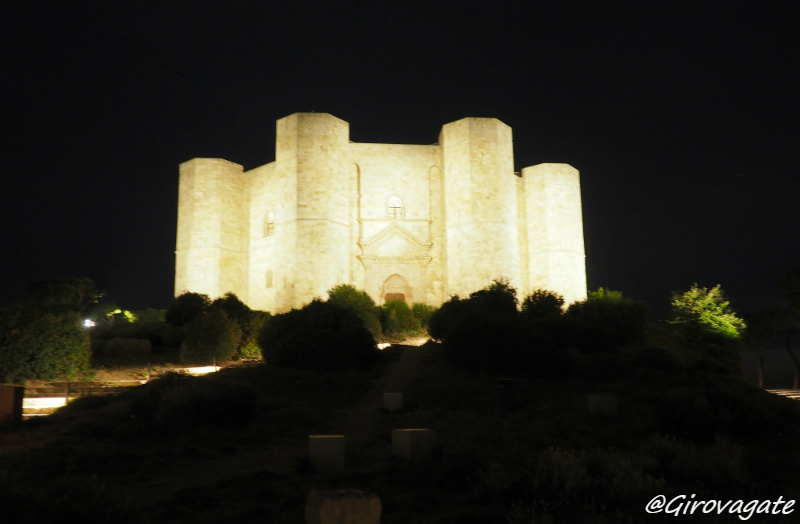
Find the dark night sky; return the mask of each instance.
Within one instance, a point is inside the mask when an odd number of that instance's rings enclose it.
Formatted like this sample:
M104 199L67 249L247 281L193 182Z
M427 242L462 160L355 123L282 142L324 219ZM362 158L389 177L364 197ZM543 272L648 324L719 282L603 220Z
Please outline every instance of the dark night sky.
M2 128L0 186L0 304L16 298L33 281L60 276L89 276L112 301L125 308L167 307L173 292L178 164L193 157L221 157L252 168L274 160L275 120L298 111L328 112L350 122L353 142L436 143L441 125L468 116L498 118L513 128L516 169L543 162L568 162L581 171L589 288L612 287L663 310L672 290L721 283L737 310L746 311L779 304L778 280L800 261L800 131L800 16L794 2L706 2L566 3L339 2L326 4L258 2L3 2L0 8Z

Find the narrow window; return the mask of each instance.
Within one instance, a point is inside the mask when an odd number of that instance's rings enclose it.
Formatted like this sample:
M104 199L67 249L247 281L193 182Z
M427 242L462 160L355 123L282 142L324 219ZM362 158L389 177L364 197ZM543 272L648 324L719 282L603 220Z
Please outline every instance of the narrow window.
M273 274L272 270L268 270L266 274L266 288L270 289L273 288Z
M270 212L267 213L264 225L264 236L270 236L274 234L275 224L274 212Z
M404 215L403 203L400 197L396 195L392 195L389 199L387 205L387 217L393 220L402 219Z

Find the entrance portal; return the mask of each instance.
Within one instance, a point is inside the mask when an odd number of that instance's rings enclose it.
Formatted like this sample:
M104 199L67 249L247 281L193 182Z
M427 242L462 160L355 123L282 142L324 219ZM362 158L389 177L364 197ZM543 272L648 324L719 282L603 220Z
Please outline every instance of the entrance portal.
M386 279L383 286L383 292L382 294L384 303L393 300L402 300L408 303L412 302L412 291L410 286L405 278L397 274L395 274Z

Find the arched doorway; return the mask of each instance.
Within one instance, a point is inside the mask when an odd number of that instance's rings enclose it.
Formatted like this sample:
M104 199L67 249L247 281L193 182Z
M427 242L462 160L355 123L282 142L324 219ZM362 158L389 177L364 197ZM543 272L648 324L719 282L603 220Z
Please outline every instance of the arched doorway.
M398 274L394 274L386 279L383 285L382 299L384 303L393 300L402 300L411 305L413 299L411 286L410 286L405 278Z

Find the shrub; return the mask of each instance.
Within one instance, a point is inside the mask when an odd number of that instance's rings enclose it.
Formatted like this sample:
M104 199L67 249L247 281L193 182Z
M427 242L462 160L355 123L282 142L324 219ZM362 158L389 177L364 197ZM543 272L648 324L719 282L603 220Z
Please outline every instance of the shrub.
M473 293L465 300L455 297L448 301L431 317L429 331L432 337L442 341L443 353L450 364L459 367L489 372L519 375L562 375L569 370L569 357L559 348L555 338L545 329L536 325L526 325L516 307L516 291L505 281L499 280L482 290Z
M477 311L485 313L507 314L510 315L517 313L517 306L516 289L511 286L508 280L504 278L496 279L488 286L470 294L469 301Z
M414 316L419 322L422 329L428 329L431 317L438 309L435 307L427 304L421 303L415 303L412 307L412 312Z
M564 298L560 294L550 291L538 289L529 294L523 301L521 307L521 311L526 318L533 320L560 316L563 314Z
M106 341L102 349L102 355L110 358L123 359L144 357L150 354L152 350L152 345L150 341L146 339L113 338Z
M165 318L168 323L174 326L182 326L186 325L211 305L208 295L188 292L176 297L165 314Z
M638 342L643 339L647 319L648 309L646 302L625 298L618 292L600 288L595 292L591 292L587 300L571 304L567 310L567 314L581 325L575 342L579 349L588 350L614 351L623 346Z
M361 320L354 312L331 303L315 300L302 308L274 316L267 321L262 330L258 339L266 361L272 365L312 369L321 369L364 368L375 362L379 355L374 339Z
M639 366L657 370L668 373L674 373L683 370L684 366L678 356L666 349L655 346L640 347L635 349L633 363Z
M161 323L166 322L166 309L162 309L146 308L148 309L138 310L132 312L136 318L137 322L148 323Z
M237 349L242 337L242 330L238 323L228 317L225 312L217 308L213 308L200 314L189 324L181 353L182 360L206 363L214 361L218 363L230 361L236 354Z
M154 352L162 351L171 348L179 348L184 338L184 328L173 326L164 322L139 322L135 323L115 323L111 326L97 325L89 331L92 339L92 353L101 356L108 341L115 338L134 339L145 339L149 341Z
M381 325L383 332L389 335L405 334L418 332L421 328L419 320L415 316L405 301L401 300L392 300L385 303L381 310Z
M213 309L220 309L232 320L238 323L242 330L246 331L249 327L251 320L251 309L241 301L234 293L228 292L222 297L218 298L211 303L210 307Z
M131 414L142 429L160 432L184 432L198 426L210 425L215 426L232 426L245 424L251 420L255 413L255 396L252 388L221 382L211 377L195 377L171 371L144 386L131 407Z
M264 325L271 316L268 312L250 310L249 315L249 320L245 329L243 327L243 334L237 350L236 359L262 359L263 357L261 349L257 342L257 337Z
M35 308L19 306L11 306L0 311L0 382L16 382L28 379L52 379L64 376L70 378L89 369L91 354L89 335L81 326L81 319L78 314L63 308Z
M360 317L367 329L376 341L382 338L381 309L377 306L372 298L364 291L347 284L342 284L334 287L328 291L328 302L343 308L350 310Z
M431 317L429 323L429 334L433 339L441 341L447 340L456 331L457 327L461 320L472 312L473 308L471 303L467 300L460 299L458 296L454 296L440 307Z

